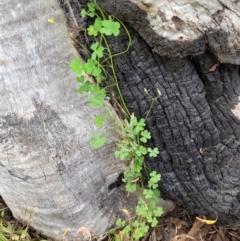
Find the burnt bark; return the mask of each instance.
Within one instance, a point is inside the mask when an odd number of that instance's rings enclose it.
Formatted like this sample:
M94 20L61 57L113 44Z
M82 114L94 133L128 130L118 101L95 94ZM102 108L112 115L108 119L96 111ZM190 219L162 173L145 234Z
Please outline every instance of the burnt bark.
M157 88L161 91L162 95L155 103L147 122L153 138L153 145L158 146L161 152L159 158L146 160L151 169L159 171L163 175L160 183L163 197L172 199L181 203L200 214L214 217L216 211L220 220L227 223L239 221L239 148L240 120L235 116L234 111L239 102L239 67L222 63L214 73L208 71L217 61L212 55L207 53L197 58L185 58L181 59L162 57L152 52L145 42L132 32L133 44L128 54L123 57L115 58L116 67L122 92L130 110L139 117L145 117L150 107L151 99L145 94L144 87L153 97L158 95Z
M119 56L114 59L117 74L123 95L131 112L135 113L139 117L145 117L151 105L151 100L145 92L144 87L154 97L158 95L157 88L161 91L162 95L155 103L147 120L147 124L153 138L149 145L158 146L161 152L158 158L146 160L149 168L160 172L162 176L160 187L163 197L182 203L196 213L213 218L217 215L220 221L225 224L236 223L240 221L240 196L239 187L240 183L239 156L240 133L239 104L240 87L238 42L235 38L239 31L235 24L239 19L238 15L234 8L239 8L238 4L226 4L222 1L214 1L211 9L211 3L198 4L194 1L189 1L189 5L196 10L197 14L191 19L186 20L185 11L174 7L178 2L168 3L173 7L172 12L168 12L169 16L164 16L163 12L170 7L162 0L162 8L159 8L160 1L142 1L146 7L141 6L140 1L133 1L125 0L117 2L110 0L100 0L99 2L106 11L116 16L125 22L130 30L132 38L131 48L127 54ZM125 50L128 40L122 31L120 38L109 39L111 47L114 52L119 52ZM163 26L171 28L164 36ZM199 18L198 25L194 22L194 17ZM154 21L153 15L159 20L158 22ZM203 20L198 14L202 11ZM155 27L159 23L158 32ZM176 17L173 11L178 13Z

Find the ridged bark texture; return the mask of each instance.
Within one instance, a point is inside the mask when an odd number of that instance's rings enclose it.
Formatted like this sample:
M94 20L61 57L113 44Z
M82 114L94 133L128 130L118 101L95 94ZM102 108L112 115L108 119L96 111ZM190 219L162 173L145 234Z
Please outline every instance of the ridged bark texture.
M157 42L150 42L160 37L153 30L154 26L145 23L150 14L139 9L133 2L125 0L117 4L110 0L100 0L102 7L112 14L127 22L129 27L133 26L137 31L131 30L132 42L130 50L126 55L116 57L114 61L122 92L129 108L133 112L139 117L145 117L151 105L151 100L145 92L145 87L153 98L158 95L157 89L161 90L162 96L155 102L147 121L148 127L154 137L150 144L159 147L161 153L158 158L147 160L147 164L151 169L159 171L163 175L160 183L163 197L169 198L183 204L199 214L214 218L217 214L220 221L228 224L240 221L240 171L239 167L240 161L239 153L240 135L239 106L240 87L239 66L220 63L219 58L221 61L238 63L239 55L228 41L225 41L224 36L211 32L214 39L222 46L217 53L212 47L216 41L211 42L204 34L200 34L198 40L183 43L182 47L186 50L185 54L180 54L181 58L169 50L169 45L175 53L183 51L169 36ZM111 48L116 52L124 50L127 45L127 37L123 36L111 40ZM231 50L228 56L224 55L224 47ZM235 34L232 27L229 33L231 37ZM220 26L218 30L223 32L227 30ZM165 4L162 8L162 12L169 7ZM223 12L230 9L222 5ZM212 4L215 8L210 11L217 11L217 5ZM197 44L201 38L203 44ZM202 8L199 4L196 11ZM187 55L191 54L198 55L195 57ZM161 49L167 50L161 54ZM234 12L229 18L238 13ZM213 17L209 12L209 18ZM156 0L156 4L161 2Z

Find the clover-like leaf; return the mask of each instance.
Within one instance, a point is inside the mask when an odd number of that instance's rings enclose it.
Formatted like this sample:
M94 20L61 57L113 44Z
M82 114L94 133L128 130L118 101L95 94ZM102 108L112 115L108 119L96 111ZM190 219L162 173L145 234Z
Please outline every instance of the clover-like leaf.
M132 168L134 172L139 173L141 172L143 165L142 166L143 162L143 158L137 158L134 160L134 164Z
M106 96L106 94L105 89L102 89L100 88L96 85L92 87L94 88L91 89L91 93L95 95L97 99L98 98L104 99Z
M126 190L131 193L135 192L136 191L136 187L137 187L135 183L127 183L126 186Z
M120 32L120 26L119 22L116 22L110 19L111 20L104 20L102 21L102 25L103 27L101 28L101 32L106 35L111 35L113 34L114 36L118 36Z
M98 34L98 30L93 27L95 26L91 25L87 28L88 34L90 36L95 36L95 38Z
M163 213L163 211L162 207L156 207L154 211L154 213L156 217L160 217Z
M145 130L140 133L141 135L141 136L140 140L144 143L146 143L148 138L149 140L151 137L151 135L149 131Z
M126 221L122 220L119 218L118 220L117 218L116 224L118 227L122 227L126 225Z
M137 150L134 152L139 156L147 154L147 148L141 145L139 146L138 146Z
M103 106L103 100L102 98L98 96L96 98L96 96L91 94L91 96L90 94L87 98L87 102L88 101L91 107L99 107Z
M156 227L158 223L157 219L155 218L157 217L153 217L151 221L151 227Z
M138 133L141 131L143 131L145 126L146 126L145 119L144 120L143 118L139 120L136 125L134 129L135 132Z
M143 193L147 199L151 198L153 194L153 191L150 189L144 189Z
M95 148L97 149L98 148L104 145L106 141L106 138L99 133L92 133L93 138L90 142L90 145Z
M70 64L70 67L72 71L73 72L79 75L82 75L83 73L83 65L80 60L79 58L76 58L72 60Z
M135 240L139 240L143 237L144 237L147 232L148 232L149 228L147 225L142 225L141 227L136 229L133 234L134 241Z
M106 118L104 115L98 115L94 118L94 122L97 127L102 127L104 122L105 122Z
M91 90L92 86L91 82L89 81L85 81L87 82L84 82L78 90L78 93L81 94L85 92L89 92Z
M161 177L162 176L155 171L154 171L150 173L150 178L148 182L148 186L151 188L156 189L158 185L159 180L160 182Z
M120 150L115 151L115 157L120 159L121 160L127 160L129 157L129 150L124 146L122 146Z
M89 60L85 63L84 63L83 67L85 72L88 74L95 76L96 76L100 75L101 71L101 67L100 69L96 64L98 64L94 61L96 60L91 59L87 59Z
M156 157L159 153L159 151L157 147L153 148L155 149L149 148L147 148L148 152L149 152L149 156L152 157Z
M144 205L146 204L141 204L143 205L137 205L136 210L136 214L139 216L146 217L148 214L148 210L146 206Z
M103 102L105 97L106 97L105 89L101 89L97 86L96 85L94 86L90 89L90 93L91 93L87 98L88 103L89 101L90 106L94 107L98 107L103 106Z
M93 44L92 44L90 48L95 51L92 53L92 59L94 59L95 61L96 57L101 58L103 57L103 53L104 49L102 46L99 46L99 42L98 41L96 42Z

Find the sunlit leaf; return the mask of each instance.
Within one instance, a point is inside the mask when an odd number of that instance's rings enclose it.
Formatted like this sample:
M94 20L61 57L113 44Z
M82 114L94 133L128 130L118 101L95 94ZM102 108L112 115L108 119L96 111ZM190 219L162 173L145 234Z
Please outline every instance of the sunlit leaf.
M210 225L216 223L217 222L217 218L214 220L210 220L204 219L197 217L195 218L200 221Z

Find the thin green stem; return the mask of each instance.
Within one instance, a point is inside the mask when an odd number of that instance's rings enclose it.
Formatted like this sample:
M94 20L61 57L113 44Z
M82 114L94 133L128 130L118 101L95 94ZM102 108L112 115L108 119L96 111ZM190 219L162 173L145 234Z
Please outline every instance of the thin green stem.
M104 13L102 9L98 4L96 1L96 0L94 2L96 5L98 12L99 10L101 14L103 19L106 19L106 15ZM100 18L99 15L98 17ZM95 12L95 14L96 14L96 13Z
M152 98L151 102L150 107L147 114L145 118L147 120L150 113L152 109L153 105L155 101L156 100Z
M161 96L161 93L159 89L157 89L158 93L158 96L154 98L149 94L148 90L144 88L144 92L151 98L151 102L150 107L147 114L145 118L147 120L148 117L153 107L154 102Z
M128 45L126 49L124 51L111 55L112 58L123 54L128 52L130 48L132 41L131 35L130 34L127 28L123 22L121 21L116 17L113 17L118 20L125 30L128 36ZM110 55L109 57L105 59L102 63L102 64L110 58Z
M115 69L113 64L113 60L111 51L107 41L104 35L103 37L104 41L107 48L108 53L109 51L110 61L110 66L112 70L116 86L118 92L120 97L120 99L127 114L129 118L131 115L127 107L122 95L118 81Z
M108 88L116 86L116 84L112 84L110 85L104 87L107 88Z
M75 38L74 37L70 35L70 38L74 40L77 44L79 44L81 48L82 48L90 55L91 55L90 51L82 44Z
M115 56L121 55L129 51L130 45L131 47L132 40L131 36L127 28L123 22L119 19L116 17L113 18L117 19L118 23L119 21L121 25L122 25L126 32L128 36L129 41L128 39L128 45L126 49L126 50L123 51L119 53L117 53L111 56L113 57L117 57Z

